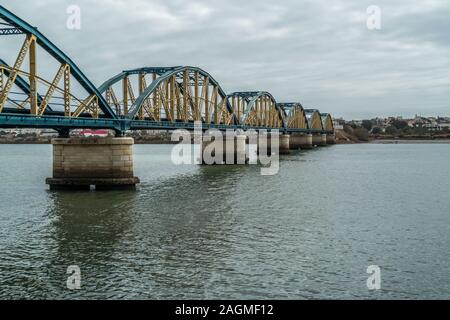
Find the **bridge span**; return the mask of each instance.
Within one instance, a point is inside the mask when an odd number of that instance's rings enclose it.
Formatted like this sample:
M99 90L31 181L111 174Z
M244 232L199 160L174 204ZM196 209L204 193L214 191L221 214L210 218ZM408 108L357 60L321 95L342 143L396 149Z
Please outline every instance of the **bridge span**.
M2 43L0 53L0 128L52 128L59 132L60 138L54 140L54 170L53 185L86 186L88 175L93 185L133 185L139 180L133 176L132 161L132 139L124 137L128 130L170 130L183 129L191 131L200 123L203 130L216 129L220 131L234 130L237 137L247 130L279 135L280 153L293 149L306 148L335 143L335 134L331 115L315 109L305 109L299 102L289 103L277 102L274 96L266 91L254 91L226 93L212 75L200 68L191 66L157 67L145 67L123 71L107 80L97 88L71 59L37 29L0 5L0 38L16 41L18 49L14 57L6 57L8 51ZM115 138L88 140L70 138L70 131L79 128L114 130ZM39 69L38 57L46 57L45 68Z

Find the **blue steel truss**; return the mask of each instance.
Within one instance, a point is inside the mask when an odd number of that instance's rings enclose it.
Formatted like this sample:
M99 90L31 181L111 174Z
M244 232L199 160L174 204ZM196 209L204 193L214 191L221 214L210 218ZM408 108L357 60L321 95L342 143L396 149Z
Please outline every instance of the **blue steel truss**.
M123 80L126 76L137 74L143 74L154 73L159 75L160 76L164 74L179 68L181 68L181 66L177 66L179 67L147 67L123 71L117 75L109 79L102 84L98 89L101 94L105 93L106 90L118 82Z
M100 108L106 116L113 119L117 117L106 101L98 91L97 89L84 74L72 60L41 33L37 28L33 27L29 24L6 9L2 6L0 6L0 18L21 31L26 34L30 34L35 36L38 44L54 58L62 64L66 64L70 66L71 74L89 94L97 96L98 102Z

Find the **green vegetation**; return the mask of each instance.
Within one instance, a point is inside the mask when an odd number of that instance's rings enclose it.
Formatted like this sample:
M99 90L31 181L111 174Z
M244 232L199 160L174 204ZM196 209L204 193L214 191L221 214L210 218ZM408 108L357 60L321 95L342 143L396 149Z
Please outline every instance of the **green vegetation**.
M367 129L362 127L354 129L354 135L359 139L357 140L364 141L369 141L369 133Z
M371 130L373 127L373 125L371 121L369 120L363 120L362 123L362 127L366 129L367 131L371 131Z
M386 123L380 123L377 118L373 120L364 120L359 122L353 121L344 125L343 130L351 140L356 141L363 141L363 142L375 139L418 139L416 140L425 139L450 139L450 128L446 127L441 130L433 130L421 124L416 124L416 126L410 125L410 122L400 119L392 119L386 127Z
M378 135L382 133L382 129L379 127L374 127L372 130L372 134L374 135Z
M394 135L392 136L398 135L399 131L399 129L395 126L390 126L386 128L385 133L389 135Z
M396 129L400 130L404 130L402 129L408 128L408 123L406 121L400 120L396 120L392 121L392 127L393 125Z

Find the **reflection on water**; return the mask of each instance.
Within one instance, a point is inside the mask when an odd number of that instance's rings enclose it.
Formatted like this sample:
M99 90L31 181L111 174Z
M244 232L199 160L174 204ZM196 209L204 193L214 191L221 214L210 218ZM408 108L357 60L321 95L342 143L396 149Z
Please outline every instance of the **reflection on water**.
M55 249L49 258L47 268L48 272L56 277L51 281L59 291L64 291L67 267L71 265L77 265L81 268L83 277L83 285L89 287L93 290L97 290L96 279L90 277L91 272L103 275L100 279L107 284L110 280L108 276L109 271L115 260L115 247L122 237L133 225L133 216L129 213L133 211L136 194L132 192L114 192L108 193L102 192L90 193L80 192L76 193L66 192L51 192L47 215L53 219L51 237L54 241Z
M445 192L449 184L447 164L450 148L444 145L375 145L337 146L293 154L282 158L280 174L262 177L258 166L175 166L170 163L170 146L139 146L135 147L135 170L142 182L137 191L87 192L52 192L45 190L44 179L51 174L50 146L1 146L0 159L4 165L0 172L4 185L0 207L0 298L182 298L286 298L450 298L448 245L450 201ZM366 267L377 263L382 269L382 291L372 293L366 289ZM66 270L69 265L79 265L82 273L82 290L72 292L66 288ZM430 182L421 177L438 173L441 179Z

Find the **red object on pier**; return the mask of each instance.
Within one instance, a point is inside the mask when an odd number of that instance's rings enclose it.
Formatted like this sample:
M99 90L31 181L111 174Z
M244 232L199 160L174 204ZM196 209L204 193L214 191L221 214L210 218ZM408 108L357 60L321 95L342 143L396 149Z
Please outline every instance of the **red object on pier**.
M106 130L102 129L98 130L85 129L79 132L80 137L81 136L86 137L107 137L109 134L108 130Z

